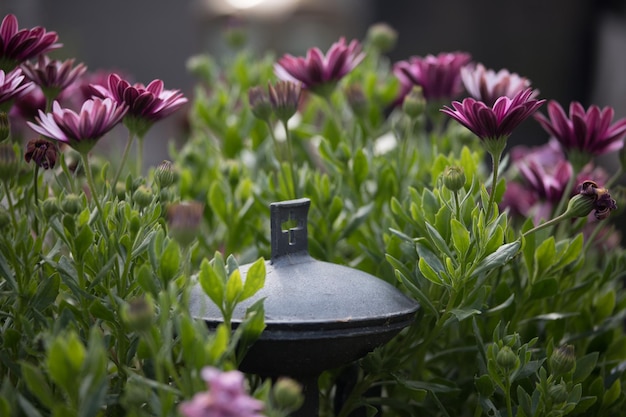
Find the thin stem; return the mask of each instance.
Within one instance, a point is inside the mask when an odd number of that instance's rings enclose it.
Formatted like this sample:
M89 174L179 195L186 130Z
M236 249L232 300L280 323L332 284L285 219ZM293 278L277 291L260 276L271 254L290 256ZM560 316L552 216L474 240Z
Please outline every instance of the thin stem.
M81 153L81 158L86 175L87 180L92 196L92 198L100 214L104 217L104 211L102 210L96 190L95 185L92 174L91 169L87 155Z
M493 207L495 204L495 197L497 185L499 167L502 151L498 152L491 153L492 159L492 166L493 170L492 179L492 187L489 200L486 219L488 223L491 218Z
M136 174L139 178L142 174L143 154L143 141L144 137L142 136L138 136L136 162Z
M296 176L295 163L293 155L291 135L288 126L287 121L283 121L282 123L284 127L286 135L287 148L290 170L291 170L292 182L293 198L296 198L298 194Z
M562 221L571 217L565 213L564 213L559 216L558 216L531 229L523 233L524 237L532 233L534 233L545 228L552 226Z
M510 417L514 417L513 410L511 396L511 383L510 376L508 375L506 376L505 387L505 399L507 410L507 415Z
M112 184L113 189L115 189L115 187L118 181L128 156L130 148L135 136L134 136L133 132L129 130L129 135L125 148L123 152L121 161L113 181Z
M36 206L39 206L38 189L38 179L39 165L35 163L34 168L33 191L34 202ZM38 220L37 215L35 215L33 221L33 228L36 235L38 235L39 230L38 224Z

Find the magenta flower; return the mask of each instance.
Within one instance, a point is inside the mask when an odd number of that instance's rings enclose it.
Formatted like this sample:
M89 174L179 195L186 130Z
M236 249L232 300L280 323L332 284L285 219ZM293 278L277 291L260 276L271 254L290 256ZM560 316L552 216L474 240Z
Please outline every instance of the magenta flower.
M187 100L179 90L165 90L163 80L154 79L147 87L139 83L132 85L116 74L109 74L107 86L97 85L91 85L92 90L95 95L102 98L110 98L121 104L128 105L128 112L124 121L128 128L140 137L144 136L153 123L168 116L180 108Z
M81 63L74 67L74 58L64 61L50 60L46 55L40 55L37 63L24 63L21 67L25 76L40 87L46 96L52 99L56 98L58 94L77 80L87 69L85 65Z
M57 43L58 37L57 32L47 32L43 27L36 27L32 29L26 29L18 30L18 22L16 17L12 14L7 14L0 25L0 69L7 71L13 69L21 63L32 58L62 46L61 44Z
M545 101L534 99L536 93L530 88L517 93L513 98L504 96L499 98L491 108L484 103L471 98L466 98L461 102L456 101L452 103L453 108L446 106L440 110L466 127L484 141L508 137L516 127L536 111Z
M238 371L234 371L222 372L217 369L211 367L207 367L202 370L202 377L207 383L209 389L208 392L202 392L195 394L193 398L189 401L182 402L179 406L179 410L182 415L186 417L262 417L261 411L263 407L262 402L249 396L245 391L244 386L244 377L242 373Z
M467 53L457 52L452 53L441 53L437 56L431 55L424 57L412 57L405 61L399 61L393 67L393 72L400 82L401 86L401 98L408 94L414 86L421 86L424 97L429 101L444 100L453 99L463 92L463 88L460 72L462 67L469 63L471 59L471 55Z
M347 45L343 36L339 41L333 44L325 55L316 47L308 50L306 58L293 56L289 54L284 55L274 66L274 72L278 78L295 83L302 83L302 87L322 96L326 96L333 91L337 82L354 69L365 57L365 53L361 52L361 45L357 40L353 40Z
M611 125L614 114L614 110L610 107L606 107L601 110L598 106L593 105L586 111L579 102L571 102L569 109L569 117L558 103L551 100L548 105L548 111L549 119L540 113L534 117L548 133L559 141L564 149L568 154L573 151L582 156L586 156L584 162L588 162L589 157L618 150L623 147L623 138L626 133L626 118L623 118Z
M481 63L474 65L468 65L461 68L461 78L467 92L475 99L483 102L489 106L493 106L498 98L502 96L513 98L517 93L530 87L530 80L515 73L510 73L507 69L502 69L497 72L490 69L486 69ZM539 93L535 89L535 94Z
M23 94L25 94L35 86L32 83L25 79L25 77L22 73L21 69L17 68L7 73L0 69L0 111L6 112L10 109L13 100Z
M121 105L110 99L93 98L85 102L78 114L72 110L62 108L57 101L53 102L52 113L47 114L40 110L39 116L35 118L36 123L26 122L34 131L42 135L68 145L85 156L103 135L110 131L114 126L120 122L126 113L127 109L126 105Z

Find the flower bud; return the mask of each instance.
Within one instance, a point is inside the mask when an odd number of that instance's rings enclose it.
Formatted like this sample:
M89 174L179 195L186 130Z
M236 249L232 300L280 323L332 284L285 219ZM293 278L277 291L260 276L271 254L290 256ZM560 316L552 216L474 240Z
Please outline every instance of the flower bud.
M367 99L365 95L361 86L357 84L351 84L345 89L345 93L347 101L354 114L359 117L363 117L367 116L368 108L368 104Z
M149 329L152 324L153 324L155 316L155 311L154 304L151 297L147 296L134 299L122 307L120 314L123 322L133 331L141 331Z
M302 406L304 399L301 385L293 379L285 377L281 377L275 382L273 389L273 396L276 406L281 409L294 411L299 409Z
M498 352L496 358L496 362L498 366L505 370L511 370L516 367L519 360L517 356L511 349L509 346L503 346Z
M115 194L120 201L124 200L126 197L126 191L127 191L125 182L118 181L115 185Z
M383 53L391 51L395 47L398 36L398 32L389 25L385 23L377 23L370 26L367 32L367 38L371 44L381 52Z
M278 119L285 123L297 112L298 108L301 91L300 85L287 81L279 81L274 85L268 84L269 98L274 113Z
M272 106L269 101L268 97L261 87L257 86L249 88L248 95L250 107L253 114L257 119L268 122L272 113Z
M9 137L10 133L10 124L7 112L3 111L0 111L0 142L3 141Z
M576 366L576 362L575 349L573 345L563 345L554 351L548 360L548 364L550 368L551 373L555 375L562 375L574 370Z
M464 172L462 168L457 166L449 166L444 173L443 179L444 185L447 188L452 192L456 192L460 190L465 186L466 178Z
M77 214L82 210L83 204L81 197L75 194L71 193L66 195L63 199L61 203L61 208L65 213L70 214Z
M46 199L42 202L42 210L43 214L46 218L50 218L60 212L60 210L58 202L56 198L55 197L51 197Z
M141 208L145 208L151 203L153 198L153 194L151 189L144 185L140 185L135 191L132 196L133 201Z
M176 180L172 162L167 160L163 160L157 167L154 176L155 181L160 188L166 188L173 184Z
M184 246L189 245L196 237L199 231L203 216L204 204L195 201L179 203L168 206L166 215L167 219L168 229L170 236Z
M550 397L555 404L559 404L563 403L567 400L569 395L567 389L567 387L563 384L559 383L559 384L551 386L547 389Z
M426 107L426 101L423 95L422 87L418 86L414 86L412 89L405 97L402 104L402 108L405 114L414 119L422 115Z

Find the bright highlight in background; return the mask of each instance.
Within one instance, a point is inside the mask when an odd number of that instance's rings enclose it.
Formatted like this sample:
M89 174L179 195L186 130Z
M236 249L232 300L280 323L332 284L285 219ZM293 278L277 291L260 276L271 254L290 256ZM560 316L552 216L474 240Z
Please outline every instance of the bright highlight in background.
M264 0L227 0L228 3L232 6L238 9L246 9L254 7L260 4L268 1Z

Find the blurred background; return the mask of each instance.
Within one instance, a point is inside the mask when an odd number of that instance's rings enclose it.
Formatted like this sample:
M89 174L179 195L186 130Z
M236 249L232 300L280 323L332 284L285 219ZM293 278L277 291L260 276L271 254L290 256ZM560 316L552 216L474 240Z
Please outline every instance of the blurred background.
M146 84L156 78L164 79L166 89L181 89L190 98L195 80L186 70L185 63L190 56L200 53L221 54L225 47L221 32L234 15L243 20L249 29L249 43L259 51L272 50L278 55L287 52L301 56L313 45L325 50L340 36L362 39L372 23L387 22L399 32L398 45L388 54L391 61L402 60L414 55L436 54L440 52L463 51L471 53L475 61L495 70L504 68L529 78L542 97L556 100L565 106L573 99L588 104L609 105L616 109L616 118L626 116L626 0L528 0L521 2L494 0L441 0L435 1L389 0L113 0L88 2L83 0L0 0L0 13L15 13L21 28L40 25L59 33L64 58L75 57L91 69L120 70L136 81ZM512 144L538 144L547 141L546 135L535 123L529 122L513 136ZM169 136L169 128L164 121L160 128L151 130L148 135Z

